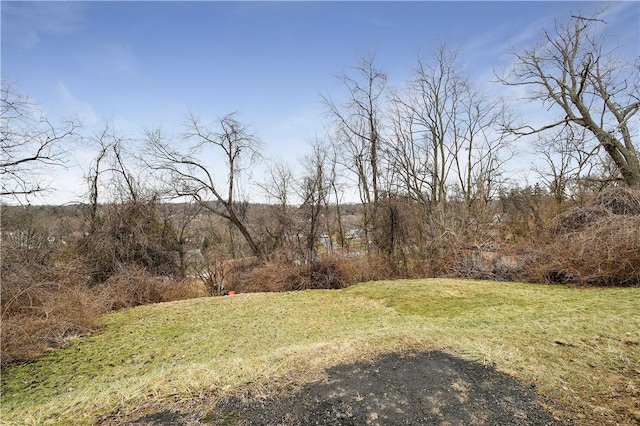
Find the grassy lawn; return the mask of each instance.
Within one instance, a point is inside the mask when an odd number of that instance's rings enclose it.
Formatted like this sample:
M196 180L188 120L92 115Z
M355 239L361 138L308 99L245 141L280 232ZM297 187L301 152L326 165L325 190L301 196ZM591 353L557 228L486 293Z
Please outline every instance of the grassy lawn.
M440 348L460 356L495 365L498 369L535 385L540 395L554 399L566 407L566 413L586 424L603 424L610 420L624 425L640 420L640 289L579 289L566 287L455 280L408 280L359 284L343 290L261 294L242 294L229 297L207 298L145 306L109 314L104 318L105 328L88 337L79 339L65 349L55 350L37 362L2 370L1 420L3 424L95 424L103 417L117 412L135 415L158 403L183 407L202 398L214 399L238 392L269 393L278 389L291 389L321 377L322 371L331 366L397 350Z

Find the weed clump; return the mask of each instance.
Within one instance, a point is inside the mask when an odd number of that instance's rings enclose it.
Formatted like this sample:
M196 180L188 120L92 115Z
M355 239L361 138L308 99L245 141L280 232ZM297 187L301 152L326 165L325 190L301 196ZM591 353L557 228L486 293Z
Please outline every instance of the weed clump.
M553 220L549 229L554 234L560 235L583 230L598 223L598 221L610 215L610 211L602 206L586 206L588 207L574 209L559 215Z
M96 293L106 311L123 309L141 305L165 302L203 296L207 294L203 284L196 286L191 282L153 275L144 268L129 265L120 267L115 274L104 283L95 288Z

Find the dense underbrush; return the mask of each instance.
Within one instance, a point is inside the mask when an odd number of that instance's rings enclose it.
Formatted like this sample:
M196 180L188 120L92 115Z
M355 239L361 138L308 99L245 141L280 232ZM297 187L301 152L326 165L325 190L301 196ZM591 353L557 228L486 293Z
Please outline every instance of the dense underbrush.
M585 286L640 286L640 191L623 188L612 188L601 192L583 205L572 208L542 222L529 237L513 241L491 241L485 245L478 245L466 250L464 244L458 244L452 252L448 275L452 277L545 283L569 284Z
M612 188L599 194L583 207L578 207L556 217L547 228L544 237L536 243L532 244L532 251L528 257L528 267L524 272L522 279L537 282L570 283L585 285L612 286L640 286L640 191L621 188Z
M101 326L101 315L106 312L139 305L191 298L206 295L203 285L198 281L176 280L156 277L142 269L134 267L123 267L105 282L98 285L87 285L87 273L76 261L48 267L35 265L20 271L10 270L4 272L2 279L2 320L0 328L2 355L2 365L24 362L39 356L48 348L62 346L73 337L89 333Z
M254 268L237 274L230 283L229 290L244 292L272 292L293 291L313 289L340 289L359 282L398 278L402 276L397 269L391 268L391 262L381 256L368 255L345 255L331 254L318 257L317 261L307 264L294 264L282 261L272 261L261 264Z
M484 241L453 234L431 241L428 246L419 250L411 246L399 247L387 252L373 250L319 253L313 262L294 261L276 257L233 272L217 292L277 292L313 289L340 289L359 282L405 278L449 277L596 286L640 286L640 191L618 188L602 191L583 205L567 210L545 222L526 238L515 239L503 238L500 233ZM84 261L88 254L79 255L66 248L56 251L45 245L34 244L32 240L15 242L5 238L2 242L1 319L2 365L27 361L42 354L47 348L61 346L75 336L88 333L100 326L102 313L140 305L206 296L213 293L201 280L158 276L156 269L163 267L159 262L152 271L143 264L112 256L108 278L100 282L95 281L95 263ZM149 242L141 238L144 243L134 246L142 253L152 253L147 247Z

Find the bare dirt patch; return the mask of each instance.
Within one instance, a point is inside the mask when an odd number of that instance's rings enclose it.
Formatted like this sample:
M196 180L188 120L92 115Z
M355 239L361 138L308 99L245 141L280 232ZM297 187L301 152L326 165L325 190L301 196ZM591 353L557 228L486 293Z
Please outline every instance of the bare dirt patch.
M168 410L150 413L135 420L133 424L157 425L162 424L186 425L199 424L228 425L484 425L567 425L572 423L554 417L546 404L537 397L535 389L480 363L464 360L440 351L384 355L375 360L339 366L327 370L325 380L308 385L293 394L267 398L247 398L233 397L220 402L203 415L188 414Z

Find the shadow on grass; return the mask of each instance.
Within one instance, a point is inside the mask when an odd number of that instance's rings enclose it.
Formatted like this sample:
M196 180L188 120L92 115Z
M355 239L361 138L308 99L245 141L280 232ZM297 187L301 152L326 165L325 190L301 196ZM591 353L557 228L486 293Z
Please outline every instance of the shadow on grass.
M373 361L337 366L326 371L326 380L308 385L294 394L277 397L251 399L232 397L219 403L207 414L197 419L192 414L165 411L148 414L133 421L138 424L157 424L270 425L375 425L442 424L559 425L571 424L554 417L536 395L535 390L481 363L468 361L439 351L384 355Z

